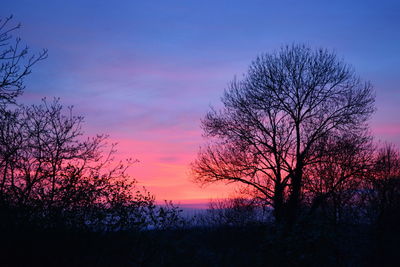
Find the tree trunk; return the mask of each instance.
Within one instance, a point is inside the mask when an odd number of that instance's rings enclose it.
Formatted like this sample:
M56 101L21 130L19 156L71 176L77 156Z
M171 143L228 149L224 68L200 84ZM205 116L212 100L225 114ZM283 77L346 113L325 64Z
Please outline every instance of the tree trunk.
M300 204L300 200L301 188L303 172L300 162L300 166L297 167L292 179L290 194L289 199L287 205L287 216L286 220L289 225L290 226L294 225L296 221L299 214Z
M284 218L284 206L283 189L281 184L276 184L275 187L275 192L273 202L274 200L274 214L275 220L278 224L282 222Z

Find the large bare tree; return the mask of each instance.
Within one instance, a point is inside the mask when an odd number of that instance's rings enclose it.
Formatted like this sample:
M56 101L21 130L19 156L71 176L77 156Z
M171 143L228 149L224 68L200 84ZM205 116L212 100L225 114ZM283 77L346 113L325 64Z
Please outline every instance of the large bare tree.
M312 167L321 160L321 141L330 136L341 136L345 134L355 136L365 136L366 122L374 110L374 93L370 83L361 81L355 73L352 67L341 60L333 52L323 49L314 50L304 45L283 46L280 51L270 54L263 54L253 61L247 73L242 80L233 80L222 97L223 108L219 110L211 109L202 121L202 127L209 142L206 147L200 149L198 158L191 164L195 181L202 183L222 181L229 183L238 183L253 191L255 196L263 200L274 208L276 220L286 219L290 222L294 221L298 213L303 191L305 169Z

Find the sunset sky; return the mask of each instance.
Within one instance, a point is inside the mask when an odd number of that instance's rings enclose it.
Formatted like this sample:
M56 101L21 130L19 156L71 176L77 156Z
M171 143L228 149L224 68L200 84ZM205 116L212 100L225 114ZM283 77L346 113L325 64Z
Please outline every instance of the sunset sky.
M35 66L33 72L26 81L27 88L20 100L25 103L39 103L41 98L60 97L63 105L74 105L76 114L85 115L85 134L108 133L112 142L118 142L119 157L133 157L140 161L129 172L161 200L168 199L181 203L196 203L229 196L231 190L224 185L214 185L202 188L190 181L189 165L195 158L199 148L204 142L200 128L200 121L211 105L218 106L220 97L230 80L236 76L240 78L255 57L264 52L271 52L285 44L304 43L312 46L334 49L341 58L353 65L362 79L371 81L375 88L377 110L371 122L371 128L378 141L400 144L400 1L216 1L149 1L104 1L98 0L42 1L2 0L0 12L1 18L14 14L14 22L22 22L23 28L17 33L35 52L46 47L49 51L49 58Z

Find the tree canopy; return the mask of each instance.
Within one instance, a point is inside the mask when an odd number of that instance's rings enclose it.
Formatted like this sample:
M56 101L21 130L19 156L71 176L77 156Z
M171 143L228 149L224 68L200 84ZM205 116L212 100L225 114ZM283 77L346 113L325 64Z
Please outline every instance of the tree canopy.
M208 145L200 150L197 160L192 165L195 180L201 183L221 181L239 183L251 190L253 194L274 208L277 219L284 217L294 220L304 191L304 173L322 160L322 143L331 138L341 139L346 136L351 138L366 137L367 121L374 110L374 93L370 83L361 81L351 66L337 57L335 53L324 49L313 49L304 45L291 45L271 54L262 54L252 62L247 73L242 80L233 79L222 98L223 106L221 110L212 109L201 122L204 134L209 140Z

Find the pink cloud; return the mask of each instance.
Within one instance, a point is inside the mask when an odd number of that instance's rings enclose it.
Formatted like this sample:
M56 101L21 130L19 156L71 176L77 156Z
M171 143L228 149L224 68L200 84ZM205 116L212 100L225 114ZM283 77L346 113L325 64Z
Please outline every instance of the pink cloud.
M119 142L118 148L117 159L123 159L129 157L138 158L139 162L133 165L129 170L129 174L139 181L139 186L144 186L155 195L158 201L166 200L170 200L187 203L206 203L211 199L228 197L233 191L235 187L232 185L218 184L212 185L202 188L191 180L189 163L194 160L197 152L198 144L188 144L184 142L172 144L162 140L144 141L125 139L112 139Z
M382 135L400 135L400 124L379 124L374 126L372 129L372 130L375 134Z

